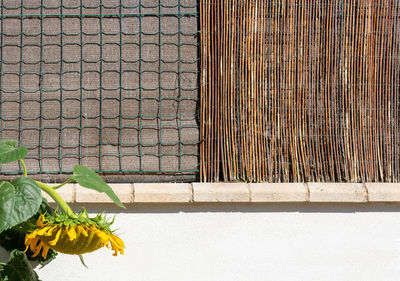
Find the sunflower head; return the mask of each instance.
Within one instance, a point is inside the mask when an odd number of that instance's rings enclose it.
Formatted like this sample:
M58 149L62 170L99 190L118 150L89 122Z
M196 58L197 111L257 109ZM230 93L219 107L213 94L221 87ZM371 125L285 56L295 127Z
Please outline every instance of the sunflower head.
M53 215L41 214L37 221L37 228L31 233L26 235L25 239L26 251L29 247L34 254L33 257L37 256L42 249L42 257L46 258L49 248L62 253L78 255L91 252L105 246L114 250L114 257L119 253L124 254L124 243L120 238L113 234L109 227L112 225L113 221L109 222L102 213L93 218L89 218L87 213L84 209L76 218L70 218L67 214L55 212Z

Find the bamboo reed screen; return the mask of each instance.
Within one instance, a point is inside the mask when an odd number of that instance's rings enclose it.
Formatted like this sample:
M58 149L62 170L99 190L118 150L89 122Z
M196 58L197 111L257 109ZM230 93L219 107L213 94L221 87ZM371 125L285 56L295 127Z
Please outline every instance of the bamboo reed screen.
M302 0L271 1L267 0L201 0L200 10L201 40L201 79L200 126L201 133L200 156L200 177L202 181L232 181L236 180L282 182L311 181L349 181L353 182L372 181L396 182L400 180L400 0L326 0L322 1Z

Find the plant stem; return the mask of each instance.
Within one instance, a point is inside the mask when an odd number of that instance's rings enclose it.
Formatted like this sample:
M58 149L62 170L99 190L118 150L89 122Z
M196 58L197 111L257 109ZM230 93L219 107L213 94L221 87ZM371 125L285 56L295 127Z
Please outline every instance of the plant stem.
M27 177L27 171L26 166L23 160L21 159L19 160L23 168L24 172L24 177Z
M73 182L73 180L72 179L68 179L68 180L64 182L59 185L55 186L52 187L53 190L55 190L62 187L63 186L71 182Z
M72 218L76 218L77 216L71 209L67 204L55 190L49 186L39 181L35 181L41 189L51 196L57 203L62 209L63 211L67 213L67 215L71 217Z

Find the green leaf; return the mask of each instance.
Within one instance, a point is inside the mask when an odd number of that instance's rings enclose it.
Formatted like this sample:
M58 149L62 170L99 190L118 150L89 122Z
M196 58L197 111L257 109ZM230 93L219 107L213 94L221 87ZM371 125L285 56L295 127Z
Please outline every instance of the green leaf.
M28 152L27 148L23 146L17 147L16 146L16 142L14 141L5 140L1 140L0 145L0 164L4 164L20 160L26 157L28 153Z
M10 183L8 182L0 182L0 232L1 232L29 219L31 217L37 212L42 201L42 198L40 189L34 181L29 178L22 177L16 179Z
M0 274L1 278L5 281L39 281L38 276L31 266L25 254L18 250L13 250L10 255L10 261L6 264L0 264Z
M88 268L84 261L83 255L79 255L80 260L83 266L87 268Z
M5 145L16 147L18 143L16 140L0 139L0 146Z
M76 165L74 168L73 175L71 178L82 186L91 189L95 190L99 192L103 192L109 196L113 200L116 205L120 207L125 208L124 206L109 185L105 183L101 177L96 173L90 169L84 166Z
M13 185L11 183L7 182L0 182L0 233L4 230L12 226L13 225L6 227L7 224L6 219L12 217L13 215L13 210L15 206L15 189Z

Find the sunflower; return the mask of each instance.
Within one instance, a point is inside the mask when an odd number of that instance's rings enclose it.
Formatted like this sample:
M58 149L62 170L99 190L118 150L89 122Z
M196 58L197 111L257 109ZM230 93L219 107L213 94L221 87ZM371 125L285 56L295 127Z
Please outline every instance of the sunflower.
M30 248L33 253L32 257L37 256L42 249L42 257L46 259L49 248L62 253L77 255L92 252L100 248L105 246L114 250L114 257L119 253L124 254L124 244L122 240L114 234L109 228L113 222L108 222L101 213L94 218L89 218L85 209L76 218L72 218L64 213L55 213L52 215L40 215L37 221L37 228L31 233L26 235L25 239L26 251Z

